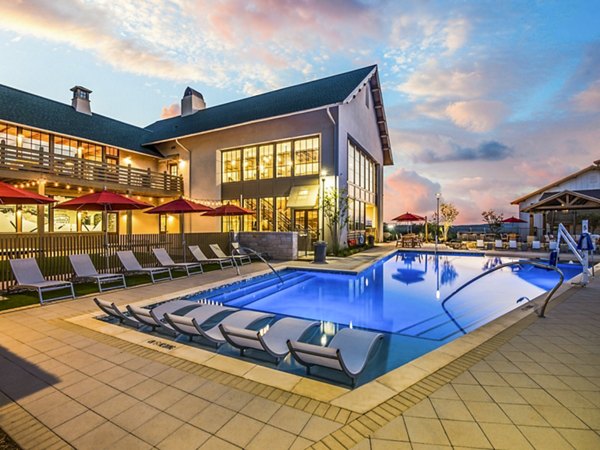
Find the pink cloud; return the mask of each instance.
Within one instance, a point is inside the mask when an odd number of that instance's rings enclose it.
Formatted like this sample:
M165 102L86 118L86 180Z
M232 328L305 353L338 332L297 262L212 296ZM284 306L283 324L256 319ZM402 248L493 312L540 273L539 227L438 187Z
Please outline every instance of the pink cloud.
M160 117L162 119L170 118L172 117L179 116L181 113L180 103L174 103L167 106L163 106L162 109Z
M440 191L440 185L424 177L413 171L409 171L401 168L390 174L385 177L384 196L384 208L385 220L389 220L407 211L421 215L426 215L430 216L435 208L436 199L435 194Z
M471 101L461 101L452 103L446 107L446 113L455 124L467 130L478 133L488 132L493 129L501 122L505 119L508 113L508 109L504 103L498 101L480 100L473 100Z
M573 97L573 103L576 110L584 112L600 112L600 80L596 80L585 90L579 93Z

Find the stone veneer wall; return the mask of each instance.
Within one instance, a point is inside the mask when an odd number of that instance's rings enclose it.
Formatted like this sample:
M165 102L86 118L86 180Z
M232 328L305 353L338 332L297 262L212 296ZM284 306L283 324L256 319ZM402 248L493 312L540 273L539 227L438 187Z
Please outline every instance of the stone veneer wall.
M241 246L250 248L260 253L268 253L273 259L280 260L296 260L298 256L298 232L240 232L236 235Z

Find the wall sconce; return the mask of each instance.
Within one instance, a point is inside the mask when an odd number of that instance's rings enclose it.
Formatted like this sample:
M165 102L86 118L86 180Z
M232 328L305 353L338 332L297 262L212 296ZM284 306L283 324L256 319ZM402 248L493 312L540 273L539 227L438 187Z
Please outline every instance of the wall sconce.
M178 162L179 169L184 170L187 164L187 162L185 160L180 159Z
M132 160L131 157L127 156L129 157L125 157L123 161L125 164L126 165L130 166L132 164Z

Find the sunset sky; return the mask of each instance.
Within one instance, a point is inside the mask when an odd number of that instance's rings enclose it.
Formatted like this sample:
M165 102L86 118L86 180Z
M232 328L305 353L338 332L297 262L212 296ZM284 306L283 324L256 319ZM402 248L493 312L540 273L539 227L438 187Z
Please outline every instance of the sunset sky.
M444 200L455 204L460 212L457 223L481 223L481 210L492 208L511 216L517 212L510 200L600 159L600 1L488 1L265 0L158 0L136 1L102 0L4 0L0 2L0 83L69 104L73 84L91 88L92 111L142 126L175 111L186 85L203 93L208 106L378 63L395 163L385 170L385 219L407 211L429 216L435 207L435 193L441 191Z

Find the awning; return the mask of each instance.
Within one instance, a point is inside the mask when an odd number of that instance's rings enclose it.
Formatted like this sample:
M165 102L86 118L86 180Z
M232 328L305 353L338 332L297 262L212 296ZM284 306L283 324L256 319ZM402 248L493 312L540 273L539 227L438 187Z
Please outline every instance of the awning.
M297 186L293 186L290 191L287 206L290 208L316 208L319 194L319 185Z

